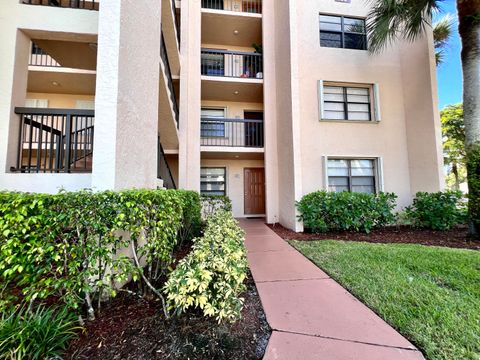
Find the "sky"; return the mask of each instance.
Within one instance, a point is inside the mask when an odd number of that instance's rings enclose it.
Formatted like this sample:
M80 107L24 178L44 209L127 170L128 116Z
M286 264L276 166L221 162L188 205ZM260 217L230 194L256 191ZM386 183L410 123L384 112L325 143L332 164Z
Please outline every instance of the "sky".
M437 69L438 78L439 100L439 108L443 109L446 105L459 103L462 102L462 75L460 54L461 50L461 43L458 31L458 22L457 18L455 0L444 0L441 5L442 11L434 16L434 20L439 18L447 14L451 14L454 19L454 23L453 27L454 33L445 50L444 62Z

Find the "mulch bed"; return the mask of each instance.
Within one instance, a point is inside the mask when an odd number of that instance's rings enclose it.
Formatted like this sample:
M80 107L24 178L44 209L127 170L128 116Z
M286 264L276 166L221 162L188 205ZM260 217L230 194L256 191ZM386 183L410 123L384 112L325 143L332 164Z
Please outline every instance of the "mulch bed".
M396 243L419 244L431 246L439 246L480 250L480 240L467 238L467 228L463 225L447 231L437 231L414 228L410 226L393 226L375 230L368 234L351 232L331 232L319 234L310 233L306 232L302 233L297 233L285 228L278 224L273 225L267 225L281 237L286 240L298 240L302 241L323 240L333 240L358 241L376 243Z
M188 314L168 320L164 318L160 303L156 301L148 301L123 292L105 307L95 321L88 323L84 334L78 339L72 342L64 359L90 360L95 359L107 360L120 359L188 359L192 360L203 359L262 359L270 336L270 330L254 283L250 274L247 280L247 292L243 295L245 302L241 320L234 324L219 324L213 319L206 319L200 313Z

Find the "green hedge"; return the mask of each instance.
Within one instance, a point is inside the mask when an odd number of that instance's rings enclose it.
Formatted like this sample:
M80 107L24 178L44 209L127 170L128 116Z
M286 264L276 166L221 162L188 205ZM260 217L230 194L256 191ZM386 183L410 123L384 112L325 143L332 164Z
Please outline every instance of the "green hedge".
M87 305L89 316L93 317L94 299L99 299L106 294L115 295L118 283L141 278L148 286L164 274L173 260L173 251L178 239L178 233L186 219L191 222L199 222L200 204L198 194L183 191L165 190L130 190L119 192L95 192L88 191L64 192L54 195L2 192L0 196L0 277L0 308L22 301L29 302L54 296L75 310L83 304ZM123 254L127 247L137 261Z
M195 239L192 251L183 259L179 263L176 268L170 275L164 288L170 308L175 310L175 314L180 314L191 308L200 308L205 316L214 316L219 322L223 320L232 321L239 318L244 301L238 296L246 289L243 283L246 276L247 267L246 252L244 245L244 233L229 211L218 211L207 219L206 229L203 237Z
M373 228L387 225L395 220L395 216L393 212L396 201L396 195L391 193L367 194L362 193L342 192L337 193L333 192L319 191L304 196L297 204L300 214L299 218L304 224L305 228L315 232L322 232L344 230L359 231L369 233Z
M448 230L458 224L464 224L467 220L467 211L466 202L463 202L463 194L459 191L448 191L444 192L429 193L425 192L418 192L411 206L407 208L405 213L408 220L410 220L414 226L436 230Z

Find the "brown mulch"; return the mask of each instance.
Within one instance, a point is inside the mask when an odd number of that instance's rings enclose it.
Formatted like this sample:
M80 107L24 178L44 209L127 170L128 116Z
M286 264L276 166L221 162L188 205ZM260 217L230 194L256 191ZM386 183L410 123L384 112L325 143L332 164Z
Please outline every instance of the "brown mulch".
M393 226L375 230L368 234L352 232L332 232L317 234L305 232L303 233L297 233L285 228L278 224L273 225L267 225L281 237L286 240L298 240L302 241L323 240L333 240L358 241L376 243L395 243L418 244L433 246L439 246L480 250L480 240L468 238L467 229L465 226L460 226L448 231L435 231L431 230L414 228L410 226Z
M247 281L247 291L243 296L245 301L241 320L234 324L219 324L213 319L204 318L201 314L188 314L168 320L164 318L160 303L156 301L147 301L124 292L106 306L94 322L87 324L85 333L78 339L72 342L64 359L90 360L95 359L107 360L122 359L188 359L192 360L203 359L262 359L271 333L254 283L250 274Z

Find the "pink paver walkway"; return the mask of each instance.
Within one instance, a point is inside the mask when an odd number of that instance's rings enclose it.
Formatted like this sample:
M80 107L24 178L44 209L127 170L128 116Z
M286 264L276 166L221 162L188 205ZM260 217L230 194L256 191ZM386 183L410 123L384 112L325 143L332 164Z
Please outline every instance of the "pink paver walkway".
M240 219L240 225L246 232L246 243L249 265L259 293L269 324L273 330L264 359L271 360L349 359L356 360L367 359L371 360L380 359L424 359L422 354L406 339L320 269L278 236L260 220Z

